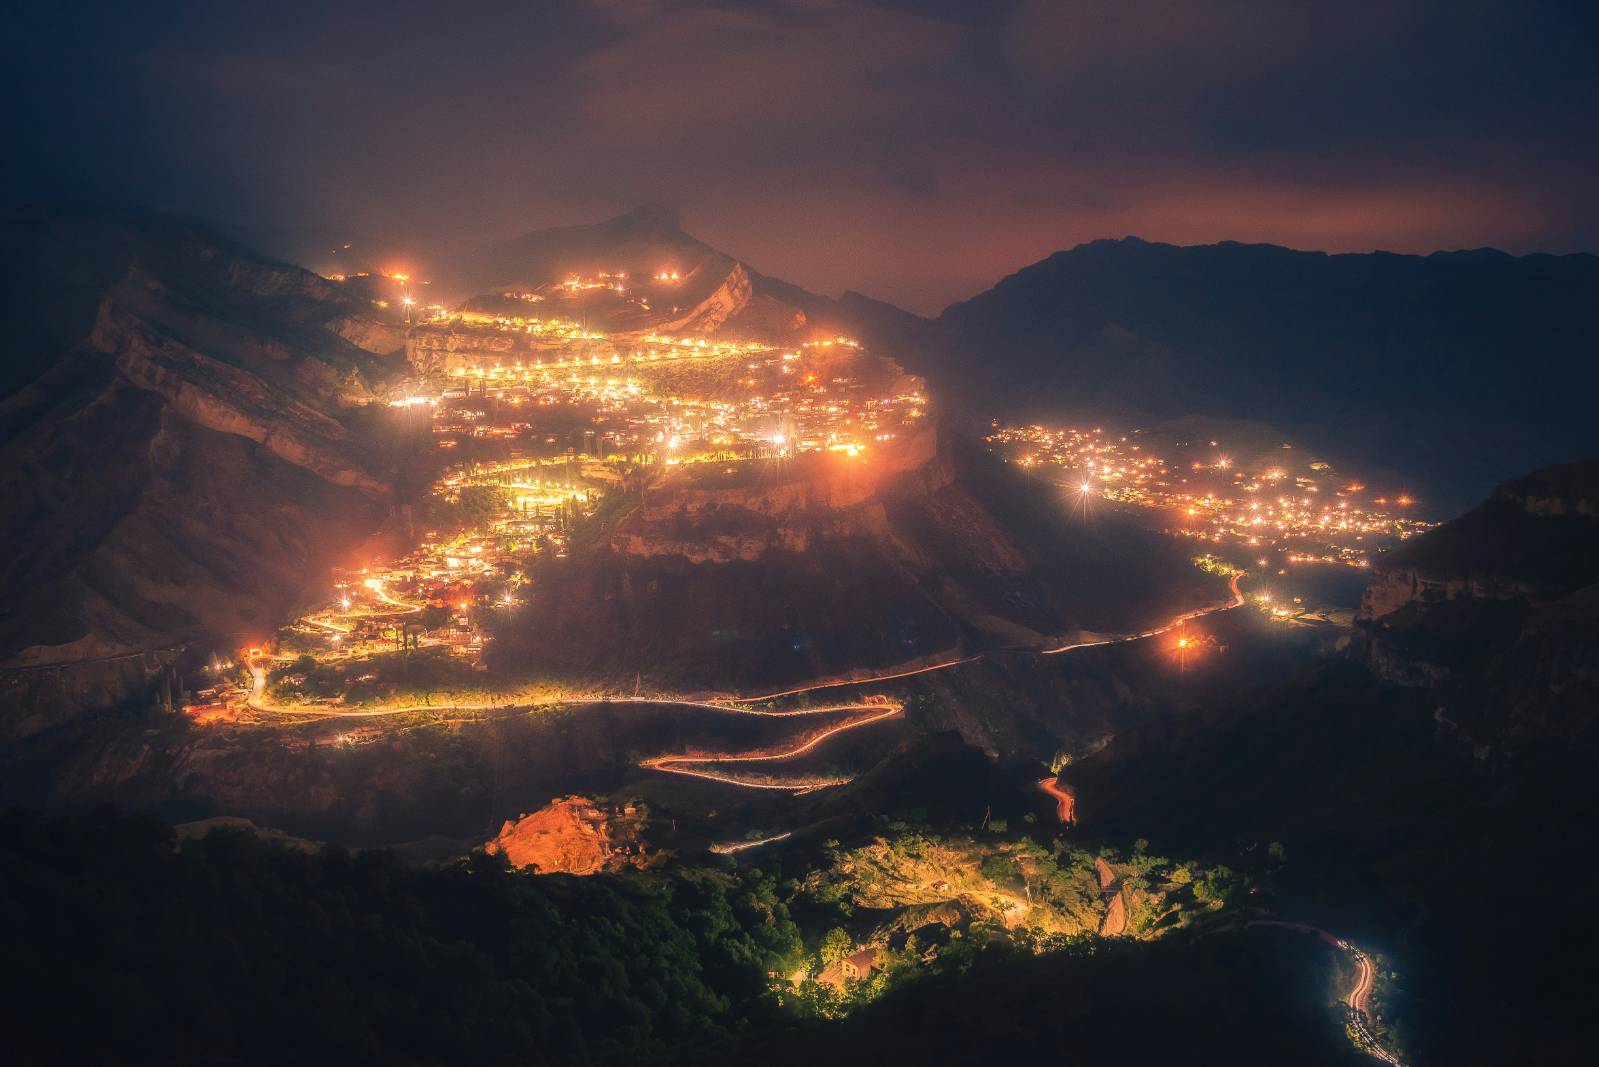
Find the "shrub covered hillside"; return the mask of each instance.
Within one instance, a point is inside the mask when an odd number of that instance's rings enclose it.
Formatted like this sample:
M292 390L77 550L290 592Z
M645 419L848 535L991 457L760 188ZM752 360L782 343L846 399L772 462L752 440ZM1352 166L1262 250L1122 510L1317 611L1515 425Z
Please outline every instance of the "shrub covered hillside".
M180 843L160 824L109 817L63 822L14 812L0 818L0 948L19 987L0 1006L9 1042L29 1034L20 1062L63 1062L632 1063L711 1044L763 1010L767 961L797 952L797 935L760 878L702 871L645 880L530 877L485 860L439 870L408 869L387 852L293 851L236 831ZM91 1005L92 1018L71 1026L42 1028L39 1021L80 1013Z
M731 863L576 877L515 872L482 855L439 868L409 867L386 851L355 852L225 828L189 838L158 823L103 814L64 820L15 811L0 817L0 940L11 988L0 1000L9 1063L674 1064L814 1063L854 1050L910 1055L928 1065L1040 1054L1065 1062L1152 1062L1184 1049L1225 1054L1230 1063L1352 1063L1360 1054L1344 1039L1337 1001L1349 981L1332 949L1311 937L1228 934L1223 900L1241 885L1226 869L1181 865L1146 854L1047 849L996 829L946 838L901 824L854 850L830 843L814 876L793 877L801 856L774 856L778 874ZM1128 936L1102 937L1093 930L1116 909L1106 899L1122 899ZM874 954L870 975L829 977L846 955ZM1102 868L1121 884L1098 887Z

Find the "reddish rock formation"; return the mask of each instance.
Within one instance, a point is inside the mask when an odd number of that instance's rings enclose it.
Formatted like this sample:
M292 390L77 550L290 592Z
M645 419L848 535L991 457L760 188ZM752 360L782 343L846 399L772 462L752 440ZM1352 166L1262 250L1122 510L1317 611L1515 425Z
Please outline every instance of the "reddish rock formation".
M616 811L594 799L575 795L555 800L540 810L505 822L496 838L484 847L491 854L504 854L513 867L531 867L540 872L587 875L627 864L641 855L637 832L643 817L629 807Z

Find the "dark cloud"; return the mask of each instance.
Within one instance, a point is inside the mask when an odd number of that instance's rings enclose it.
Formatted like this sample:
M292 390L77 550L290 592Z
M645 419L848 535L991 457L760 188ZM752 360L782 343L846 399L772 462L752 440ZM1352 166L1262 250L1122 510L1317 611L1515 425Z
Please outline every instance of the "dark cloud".
M262 228L350 231L447 250L531 227L594 218L652 199L680 205L691 229L768 270L829 292L852 287L932 311L1063 245L1124 232L1173 241L1272 240L1308 248L1417 250L1495 244L1515 250L1585 248L1599 243L1599 210L1592 201L1599 77L1594 5L1485 2L1290 4L1249 0L1025 0L987 4L794 0L754 3L599 0L589 3L169 3L82 5L25 1L11 25L5 88L23 107L7 144L7 195L127 200Z

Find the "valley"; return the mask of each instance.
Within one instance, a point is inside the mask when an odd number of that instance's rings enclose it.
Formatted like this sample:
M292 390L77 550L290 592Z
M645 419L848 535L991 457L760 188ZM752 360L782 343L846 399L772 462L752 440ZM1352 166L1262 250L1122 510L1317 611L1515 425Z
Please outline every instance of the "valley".
M1282 892L1283 843L1167 836L1171 809L1191 801L1144 779L1176 738L1254 706L1359 652L1402 684L1454 664L1371 632L1372 619L1406 619L1419 590L1460 591L1402 566L1416 544L1443 536L1420 488L1304 449L1258 423L1196 418L1138 425L992 421L976 440L915 372L849 335L839 311L691 242L669 217L648 211L596 226L530 236L485 289L440 302L455 282L424 283L410 270L354 271L298 284L359 318L386 349L318 424L323 450L237 422L251 372L250 411L273 410L274 373L247 363L201 402L188 380L132 380L258 446L237 474L249 495L276 508L255 537L284 537L278 548L185 551L237 600L219 624L165 628L159 648L119 652L93 625L68 668L35 649L12 663L12 693L29 702L23 681L129 664L113 693L60 704L48 726L20 718L2 759L10 799L54 808L110 803L200 828L223 823L442 865L475 855L532 872L647 881L703 869L777 878L803 933L775 954L763 995L806 1019L852 1021L998 954L1091 960L1115 943L1200 945L1323 913L1300 892ZM1348 1026L1344 1048L1396 1063L1397 968L1340 936L1321 980L1329 1032ZM277 462L365 503L328 521L285 505ZM296 536L327 538L315 558L282 554ZM1335 927L1385 936L1372 919Z
M0 201L0 942L6 1064L204 1067L815 1067L819 1064L1416 1067L1586 1066L1599 1044L1599 937L1588 920L1599 739L1599 217L1599 4L1375 4L618 0L553 4L175 3L23 6L5 19L13 106Z

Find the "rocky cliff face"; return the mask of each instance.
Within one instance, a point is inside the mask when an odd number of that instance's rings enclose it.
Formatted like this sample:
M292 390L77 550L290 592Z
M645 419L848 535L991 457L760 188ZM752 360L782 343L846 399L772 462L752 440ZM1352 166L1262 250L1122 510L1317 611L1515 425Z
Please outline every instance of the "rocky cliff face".
M749 275L742 264L736 263L718 286L685 313L669 319L659 327L664 333L713 333L749 306L753 293Z
M1599 728L1599 607L1599 460L1547 468L1503 485L1479 508L1401 547L1380 563L1362 603L1360 652L1378 677L1404 685L1438 687L1444 695L1438 722L1485 745L1498 740L1591 737Z
M402 335L368 307L306 271L272 262L188 225L157 217L37 212L5 218L0 240L6 266L0 288L19 315L0 379L0 540L13 550L0 564L0 663L24 669L55 665L53 691L67 701L109 702L138 688L138 673L95 666L188 641L224 641L265 634L339 554L367 534L388 508L399 440L385 438L384 415L361 404L397 362ZM38 722L27 709L10 709L12 723ZM12 697L34 689L6 687Z
M1361 619L1376 624L1407 609L1420 611L1458 601L1522 601L1544 603L1557 600L1599 579L1599 460L1551 467L1502 485L1479 508L1399 548L1381 560L1364 597Z
M537 811L506 820L495 838L484 846L489 855L503 853L513 868L529 868L539 872L589 875L626 866L630 861L641 862L643 854L638 835L644 817L635 805L616 806L600 799L574 795L553 800Z

